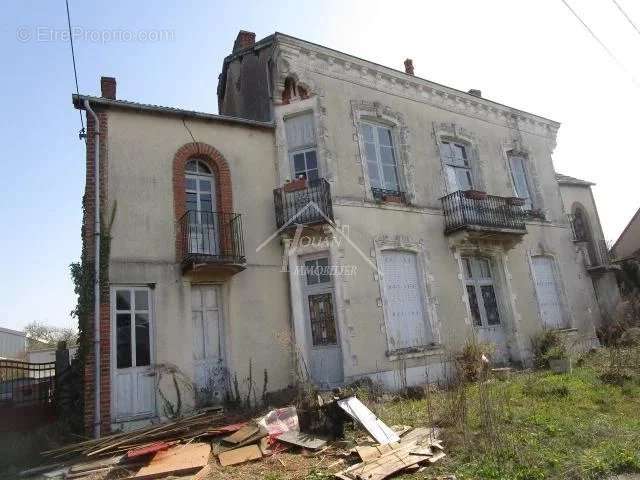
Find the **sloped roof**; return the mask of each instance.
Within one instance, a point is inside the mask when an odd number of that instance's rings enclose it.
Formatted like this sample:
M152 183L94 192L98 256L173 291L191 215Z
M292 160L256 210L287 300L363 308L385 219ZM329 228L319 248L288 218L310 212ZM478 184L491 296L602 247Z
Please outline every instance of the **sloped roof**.
M73 94L72 99L74 107L80 109L84 109L84 100L89 100L92 105L99 105L105 107L112 107L155 113L194 118L246 125L249 126L274 129L275 124L271 122L264 122L241 118L207 113L170 107L135 102L124 100L117 100L94 96Z
M587 186L591 186L595 185L595 183L570 176L562 174L556 173L556 178L559 184L565 184L576 185Z

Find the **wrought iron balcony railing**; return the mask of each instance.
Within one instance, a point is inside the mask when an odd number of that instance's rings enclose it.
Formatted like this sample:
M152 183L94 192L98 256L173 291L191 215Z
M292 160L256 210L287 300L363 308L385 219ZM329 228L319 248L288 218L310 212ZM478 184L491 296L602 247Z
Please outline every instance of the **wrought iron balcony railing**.
M179 224L181 259L183 264L192 262L203 263L236 264L246 263L241 215L236 213L218 212L191 210L181 217Z
M458 191L441 198L445 217L445 235L464 228L495 230L507 230L516 233L526 233L525 216L523 209L518 199L489 195L482 192L468 191Z
M301 179L273 190L276 221L277 228L289 225L306 225L326 223L328 218L333 222L333 215L330 185L328 181L322 178L308 181Z

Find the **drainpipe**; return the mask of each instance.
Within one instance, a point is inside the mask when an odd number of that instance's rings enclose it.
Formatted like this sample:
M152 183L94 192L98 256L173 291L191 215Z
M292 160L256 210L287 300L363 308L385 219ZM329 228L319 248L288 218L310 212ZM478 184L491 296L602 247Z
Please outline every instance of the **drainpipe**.
M100 438L100 429L101 421L100 402L101 390L100 365L101 361L100 348L100 239L100 186L99 173L100 163L99 158L100 136L99 120L97 115L91 108L88 100L84 100L84 104L86 111L90 113L94 121L94 194L95 198L94 203L95 207L94 226L94 245L95 249L94 266L94 337L93 341L94 345L94 421L93 432L95 439Z

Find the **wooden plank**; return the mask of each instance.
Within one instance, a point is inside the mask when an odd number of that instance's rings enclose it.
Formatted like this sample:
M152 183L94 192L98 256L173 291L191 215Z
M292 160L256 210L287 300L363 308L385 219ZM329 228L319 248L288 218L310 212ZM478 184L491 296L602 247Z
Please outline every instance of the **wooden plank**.
M262 454L258 445L247 445L249 446L242 447L224 452L220 453L218 456L219 463L223 466L227 466L234 465L262 458Z
M253 423L249 423L238 430L234 433L228 436L223 438L223 441L234 444L238 444L257 434L260 430L260 428L257 424Z
M126 459L130 459L152 454L168 449L170 445L164 442L160 441L146 446L129 450L126 455Z
M208 463L211 447L209 444L203 443L191 443L193 444L179 445L167 450L156 453L148 465L141 468L133 478L136 480L144 480L164 477L170 475L181 475L196 472Z
M354 396L343 399L337 401L338 405L348 414L362 425L373 438L380 444L385 444L400 441L399 435L390 428Z
M328 441L324 438L310 434L297 431L288 431L282 433L276 437L279 442L283 442L306 448L306 449L317 450L325 446Z

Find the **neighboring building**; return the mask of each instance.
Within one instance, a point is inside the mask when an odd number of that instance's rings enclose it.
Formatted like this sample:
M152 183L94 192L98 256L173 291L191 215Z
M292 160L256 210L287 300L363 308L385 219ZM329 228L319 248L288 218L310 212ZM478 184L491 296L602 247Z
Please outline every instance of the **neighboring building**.
M24 360L26 348L26 341L25 332L18 331L0 327L0 358L7 359L11 359Z
M602 319L581 245L575 244L563 202L570 187L557 181L551 159L559 123L488 100L477 91L462 92L414 76L410 59L405 73L279 33L255 43L255 34L240 31L232 54L225 59L218 86L219 116L117 100L115 78L102 78L102 97L73 96L76 109L88 101L101 120L101 207L105 219L115 213L111 231L108 281L101 294L101 423L105 431L125 422L163 416L162 401L177 401L171 376L177 373L195 384L195 396L181 392L185 406L218 401L237 384L243 395L260 398L264 381L268 392L282 389L304 378L325 389L368 376L391 388L443 378L446 352L459 351L470 336L495 345L494 362L530 363L530 339L544 328L560 330L585 345L596 343L595 327ZM88 116L84 235L86 253L93 252L94 172L94 121ZM93 421L93 358L90 352L85 373L87 428Z
M632 258L640 260L640 209L638 209L617 240L611 248L611 254L616 261L622 261Z
M31 363L47 363L56 361L56 354L57 348L53 347L47 347L43 348L31 349L27 352L27 361ZM69 354L69 358L74 359L77 352L77 346L72 346L68 348Z
M592 281L603 319L606 320L615 314L620 299L620 292L617 284L616 273L620 268L611 261L611 256L604 235L591 188L595 183L560 174L556 174L560 188L565 212L572 228L572 237L588 275Z

